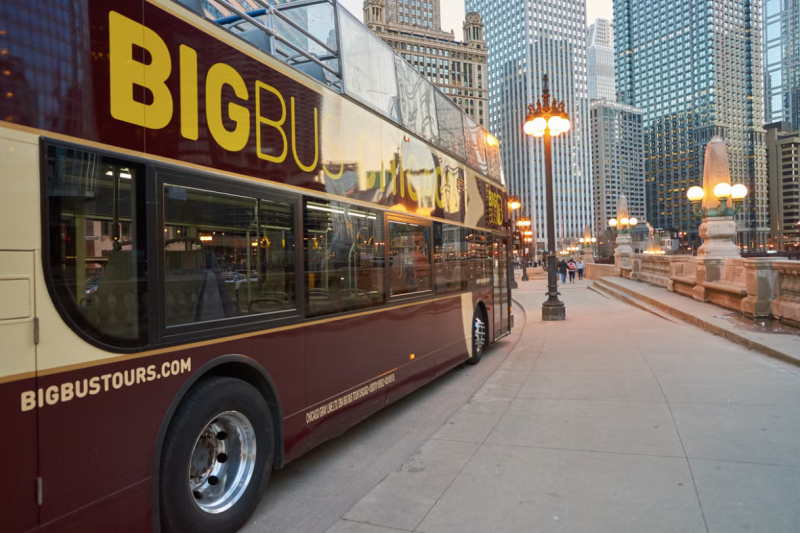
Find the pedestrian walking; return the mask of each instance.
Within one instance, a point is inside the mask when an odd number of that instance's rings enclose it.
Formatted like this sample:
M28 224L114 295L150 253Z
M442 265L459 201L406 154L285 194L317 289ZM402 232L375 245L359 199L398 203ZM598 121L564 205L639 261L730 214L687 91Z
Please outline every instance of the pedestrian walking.
M558 272L561 278L562 284L566 284L566 278L568 267L567 263L563 258L558 264Z
M569 276L570 283L575 283L576 264L572 258L571 257L569 261L567 264L567 269Z
M585 265L584 261L581 258L577 264L578 277L580 281L581 280L582 280L584 275Z

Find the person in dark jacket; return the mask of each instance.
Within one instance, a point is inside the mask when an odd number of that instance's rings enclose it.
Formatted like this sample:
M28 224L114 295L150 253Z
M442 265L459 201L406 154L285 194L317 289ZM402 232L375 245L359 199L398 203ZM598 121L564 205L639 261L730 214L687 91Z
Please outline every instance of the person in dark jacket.
M558 264L558 272L561 278L562 283L566 283L567 267L567 263L566 261L562 259Z

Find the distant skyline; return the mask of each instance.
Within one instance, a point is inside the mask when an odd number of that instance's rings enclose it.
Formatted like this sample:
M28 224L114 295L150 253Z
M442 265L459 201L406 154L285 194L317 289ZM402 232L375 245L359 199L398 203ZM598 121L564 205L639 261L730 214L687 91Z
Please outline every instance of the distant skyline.
M441 7L442 29L448 32L453 29L456 39L462 39L462 26L465 16L464 0L441 0ZM596 18L604 18L610 20L613 18L613 11L612 0L587 0L586 4L587 8L587 25L593 23ZM359 20L363 20L363 0L339 0L339 2L352 13L357 16Z

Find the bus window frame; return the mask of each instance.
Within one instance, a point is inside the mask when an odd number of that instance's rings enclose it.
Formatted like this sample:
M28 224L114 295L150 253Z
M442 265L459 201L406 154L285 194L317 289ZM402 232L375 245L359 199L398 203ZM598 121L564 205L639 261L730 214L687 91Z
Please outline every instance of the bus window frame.
M136 216L137 232L144 241L144 250L149 256L151 249L150 236L147 232L147 217L150 209L147 184L144 185L144 192L141 191L141 181L147 180L148 164L146 159L108 150L48 137L39 136L39 186L41 267L48 298L51 303L70 330L91 345L110 353L127 354L139 353L148 349L155 343L156 339L153 335L153 320L150 307L147 311L147 337L144 342L135 346L127 346L116 344L110 344L93 335L91 331L83 327L80 321L75 319L76 309L69 308L58 295L51 266L52 251L50 245L50 212L48 191L47 155L49 148L62 148L95 154L107 159L113 160L118 164L132 164L140 166L144 169L143 176L138 181L136 194L144 196L144 205L137 205ZM152 281L149 268L145 273L148 284ZM152 291L148 291L148 307L151 303Z
M215 338L290 325L305 320L305 303L301 295L305 289L302 277L303 270L302 259L302 246L297 245L298 232L302 232L302 195L277 190L261 184L233 181L221 175L194 170L190 171L153 164L157 212L154 218L154 232L153 269L156 275L159 317L157 323L158 329L157 338L170 344L180 344L195 341L200 337L211 337ZM237 195L253 199L272 200L291 204L294 208L295 267L294 272L295 308L290 310L234 317L195 323L167 326L164 314L166 308L164 259L163 254L164 247L165 207L164 185L172 185L226 194Z
M433 220L419 218L387 210L384 219L384 230L386 237L386 243L384 247L386 271L385 273L386 295L386 305L381 307L390 306L395 302L405 302L411 300L423 300L427 298L433 298L437 296L433 274ZM391 262L389 225L391 221L409 224L414 224L421 227L426 227L429 229L428 252L428 256L430 283L430 289L416 292L396 295L391 295Z

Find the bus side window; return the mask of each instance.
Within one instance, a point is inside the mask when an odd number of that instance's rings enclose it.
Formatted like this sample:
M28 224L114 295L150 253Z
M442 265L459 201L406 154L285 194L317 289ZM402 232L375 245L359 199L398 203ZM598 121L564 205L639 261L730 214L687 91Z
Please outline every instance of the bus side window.
M252 315L291 310L295 308L294 280L294 236L293 224L294 208L292 204L173 185L165 185L164 198L165 221L164 240L165 317L167 326L178 326Z
M141 166L119 161L86 151L54 146L47 146L47 185L49 252L48 262L55 298L80 330L94 338L110 345L123 347L144 345L147 341L147 313L146 248L140 211L144 203L140 196L144 172Z
M373 307L385 303L384 262L384 236L383 213L349 205L344 203L313 199L307 199L304 203L306 298L307 306L307 315L311 317Z

